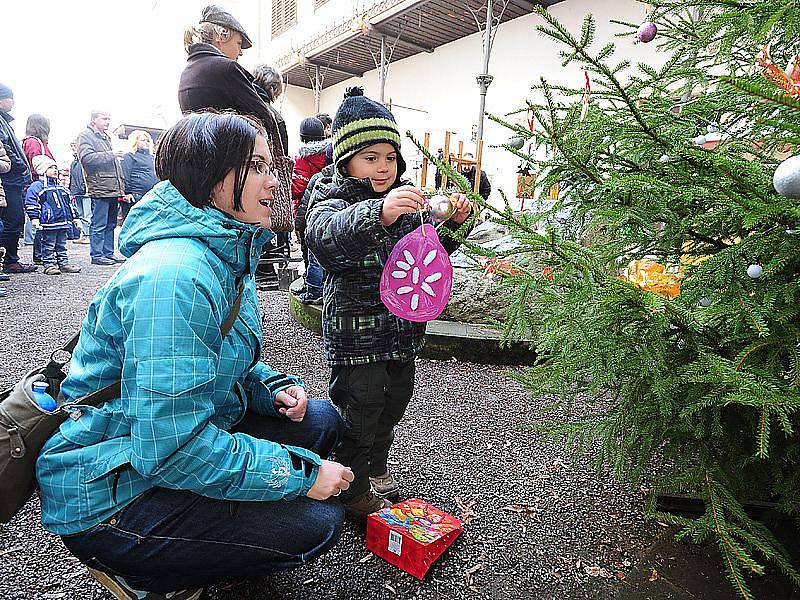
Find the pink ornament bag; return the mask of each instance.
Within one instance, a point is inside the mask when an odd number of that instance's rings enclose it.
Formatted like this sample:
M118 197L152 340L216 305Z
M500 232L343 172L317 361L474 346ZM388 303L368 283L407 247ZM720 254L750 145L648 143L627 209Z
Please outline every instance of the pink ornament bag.
M447 305L452 291L453 271L447 251L442 246L434 227L429 224L425 224L403 237L395 246L383 270L380 282L380 291L381 299L390 312L409 321L426 322L437 318Z

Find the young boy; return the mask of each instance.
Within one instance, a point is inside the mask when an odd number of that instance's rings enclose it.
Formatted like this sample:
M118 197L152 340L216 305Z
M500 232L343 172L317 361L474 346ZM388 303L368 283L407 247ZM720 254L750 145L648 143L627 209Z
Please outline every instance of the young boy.
M386 466L394 428L403 415L414 391L415 357L423 348L425 325L396 317L381 303L379 285L382 270L396 242L421 225L418 210L425 202L419 189L399 179L407 168L400 151L400 135L393 115L383 105L364 97L361 87L348 90L333 122L334 179L316 185L311 202L305 241L326 272L323 311L323 334L326 357L332 369L328 394L345 419L347 433L336 452L337 460L353 469L355 481L340 495L348 516L364 520L368 514L389 505L383 498L397 496L400 488ZM443 225L455 231L466 219L472 208L464 195L456 197L456 213ZM449 253L456 249L458 244L443 234L442 243Z
M81 271L79 267L69 264L66 246L68 232L73 224L78 228L80 222L72 207L70 192L60 184L58 178L58 168L56 162L45 154L32 157L33 168L42 176L30 186L25 197L25 209L35 229L42 231L42 258L45 274L56 275L63 273L77 273Z

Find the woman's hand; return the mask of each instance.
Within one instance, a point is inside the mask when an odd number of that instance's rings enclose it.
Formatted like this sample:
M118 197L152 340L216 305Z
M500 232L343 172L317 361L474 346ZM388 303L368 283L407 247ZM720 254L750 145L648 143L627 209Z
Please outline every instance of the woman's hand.
M466 196L465 194L460 193L458 194L452 194L450 199L455 208L454 214L451 216L451 220L455 223L461 225L467 218L472 210L472 204Z
M387 195L383 202L381 213L381 222L386 228L396 222L399 217L404 214L416 213L425 202L421 190L413 186L405 185L394 189Z
M341 491L349 488L350 484L354 479L354 475L351 469L335 462L323 459L318 471L316 480L305 496L317 500L324 500L332 496L338 495Z
M307 397L305 389L300 386L291 386L277 393L275 397L274 406L279 413L287 417L292 421L299 422L303 420L307 407Z

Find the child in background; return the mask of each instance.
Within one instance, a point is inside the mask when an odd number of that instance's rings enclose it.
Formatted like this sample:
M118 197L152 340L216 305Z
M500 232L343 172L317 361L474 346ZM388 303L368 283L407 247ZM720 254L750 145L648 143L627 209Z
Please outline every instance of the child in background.
M415 358L424 345L425 324L408 321L392 315L381 301L379 286L382 270L396 242L420 226L419 208L425 204L421 191L401 178L406 168L400 149L400 135L393 115L381 104L364 97L362 88L350 88L333 121L333 181L316 184L311 201L305 241L326 272L323 311L323 334L326 357L332 370L329 386L330 398L344 416L346 433L336 452L337 460L352 468L356 478L349 488L340 496L348 515L359 520L389 504L383 498L398 496L400 487L386 465L394 436L393 429L403 415L414 391ZM442 227L457 230L470 214L471 206L464 195L456 195L456 212ZM443 234L441 243L449 253L455 250L459 244Z
M301 246L306 275L305 279L306 287L305 291L299 298L301 302L309 304L320 304L322 293L322 280L319 276L319 265L312 265L313 257L309 256L304 238L305 234L304 228L298 228L299 222L296 218L298 214L298 207L312 176L321 171L327 163L326 158L326 150L329 142L326 138L323 123L315 117L307 117L300 123L300 139L303 144L299 149L298 154L294 159L291 190L296 234Z
M41 231L42 239L42 259L45 274L56 275L63 273L77 273L81 271L79 267L69 264L66 246L68 231L73 224L78 228L80 221L73 209L69 191L60 184L58 178L58 168L56 162L45 154L32 157L32 164L41 177L30 185L25 198L25 208L34 228Z

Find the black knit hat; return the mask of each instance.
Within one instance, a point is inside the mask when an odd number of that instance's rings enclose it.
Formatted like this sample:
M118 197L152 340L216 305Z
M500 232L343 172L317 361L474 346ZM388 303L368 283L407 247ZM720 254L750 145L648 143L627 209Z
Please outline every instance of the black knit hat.
M305 117L300 124L300 137L310 141L319 141L325 139L325 132L323 122L315 117Z
M398 178L405 171L406 165L401 153L401 140L394 116L385 106L364 96L363 87L351 87L345 92L344 99L337 112L332 125L333 149L333 158L337 171L344 173L343 168L352 157L366 147L379 143L389 143L395 148L397 155Z
M232 15L217 5L209 5L203 9L200 23L206 22L222 26L240 33L243 39L241 49L247 49L252 47L252 42L242 26Z

